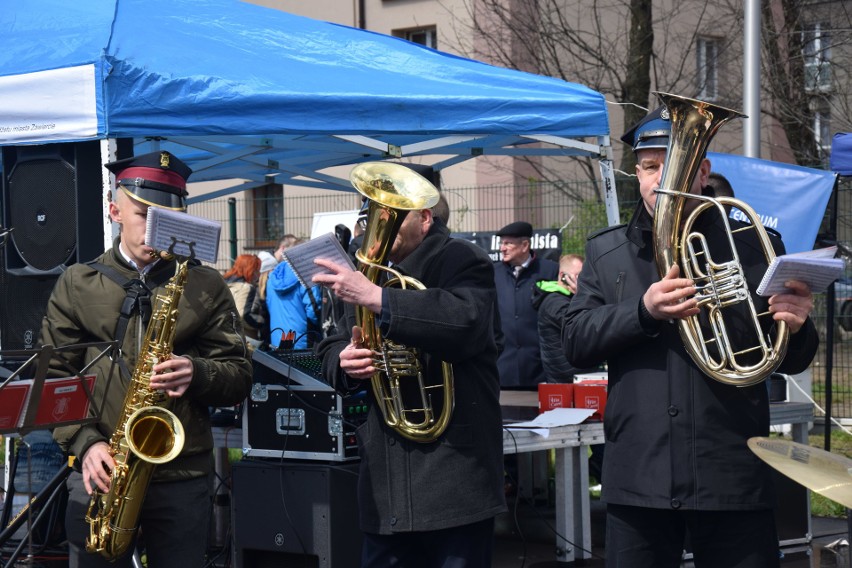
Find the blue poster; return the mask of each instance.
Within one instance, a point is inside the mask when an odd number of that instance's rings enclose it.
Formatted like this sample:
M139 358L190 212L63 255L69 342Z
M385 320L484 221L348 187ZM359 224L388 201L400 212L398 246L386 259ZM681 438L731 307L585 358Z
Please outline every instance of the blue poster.
M818 231L836 180L836 175L832 172L788 164L728 154L708 153L712 171L724 175L732 185L736 198L749 204L758 214L763 225L780 233L788 254L813 249ZM741 212L734 210L730 216L736 219L746 220Z

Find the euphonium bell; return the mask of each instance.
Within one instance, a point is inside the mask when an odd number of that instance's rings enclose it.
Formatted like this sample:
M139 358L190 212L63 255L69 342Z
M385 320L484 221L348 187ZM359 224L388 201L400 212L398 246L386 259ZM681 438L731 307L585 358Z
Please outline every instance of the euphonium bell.
M408 439L426 443L436 440L449 424L454 404L453 370L450 364L443 361L441 382L430 381L422 366L418 351L383 338L373 312L360 306L356 306L356 324L362 328L364 346L376 352L374 364L378 370L372 378L373 392L386 424ZM387 287L397 286L404 289L422 290L426 287L416 279L406 276L387 266L388 257L397 234L409 211L432 208L439 200L439 192L429 181L405 166L393 163L369 162L355 167L350 174L350 180L355 188L368 199L367 221L362 245L356 253L360 270L371 282Z
M710 141L721 126L729 120L745 116L739 112L705 102L665 93L656 93L670 114L671 130L665 163L656 201L653 232L657 267L662 278L674 264L679 264L681 276L693 280L696 287L696 300L701 311L698 315L678 320L678 328L687 352L703 373L718 381L738 386L748 386L761 382L777 369L786 354L789 332L785 322L770 322L771 333L764 333L760 318L771 318L770 312L757 313L737 251L725 206L730 205L740 210L750 220L750 225L737 230L754 230L768 265L775 257L774 249L758 216L745 202L731 198L712 198L690 194L692 183L704 158ZM711 210L717 211L725 225L729 250L717 255L718 260L711 255L705 236L692 230L699 216ZM747 345L734 344L729 329L730 317L735 311L737 318L751 326L751 342ZM688 200L697 200L701 203L682 221L685 206Z

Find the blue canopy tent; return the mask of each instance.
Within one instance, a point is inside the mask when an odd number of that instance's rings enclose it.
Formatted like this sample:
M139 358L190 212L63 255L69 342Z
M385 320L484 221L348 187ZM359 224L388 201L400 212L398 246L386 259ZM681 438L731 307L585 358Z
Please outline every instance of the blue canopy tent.
M0 18L0 146L100 139L133 138L138 153L163 146L188 161L194 170L192 181L240 178L248 181L204 197L209 199L275 181L284 184L350 190L349 181L321 173L324 168L368 160L429 155L441 156L438 169L481 155L534 155L589 156L600 160L605 199L612 223L617 222L607 110L603 96L587 87L555 79L492 66L439 52L389 36L310 19L233 0L6 0Z

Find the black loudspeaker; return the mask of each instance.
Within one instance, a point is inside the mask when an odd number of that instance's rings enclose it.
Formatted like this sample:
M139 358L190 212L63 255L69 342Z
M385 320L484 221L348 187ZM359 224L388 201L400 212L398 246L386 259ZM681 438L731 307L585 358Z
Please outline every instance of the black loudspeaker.
M59 275L71 263L92 260L104 250L102 207L102 170L99 141L85 142L2 148L2 227L13 229L5 245L0 252L0 349L7 350L31 349L35 346L49 297Z
M21 276L9 273L5 268L9 244L0 251L0 349L7 350L31 349L35 347L48 300L57 278L53 275L33 276Z
M104 250L102 203L102 169L99 140L85 142L27 146L2 147L3 173L3 226L13 229L7 246L4 268L9 274L21 276L36 276L59 275L68 265L93 259Z
M276 461L261 462L245 460L232 464L232 504L234 567L239 568L277 568L281 566L295 566L307 568L356 568L360 566L361 533L359 529L356 492L358 464L327 465L323 463Z

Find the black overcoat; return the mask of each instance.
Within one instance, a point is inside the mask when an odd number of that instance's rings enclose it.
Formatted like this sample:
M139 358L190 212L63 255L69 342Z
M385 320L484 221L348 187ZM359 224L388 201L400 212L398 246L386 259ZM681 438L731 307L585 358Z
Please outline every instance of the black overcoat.
M649 332L640 325L639 303L646 289L659 278L654 258L650 217L641 202L631 223L602 231L589 239L577 293L569 309L563 343L570 361L579 367L608 362L609 395L605 412L606 451L604 461L602 498L609 503L644 507L698 510L752 510L772 508L775 502L769 468L750 451L745 443L751 436L766 436L769 432L768 390L765 382L748 388L726 385L703 375L685 351L676 325L665 321ZM779 371L789 373L805 371L816 351L819 339L810 318L800 332L791 336L787 355ZM751 291L755 289L767 265L753 237L753 230L737 235L739 253ZM700 227L715 250L722 237L719 217ZM754 296L758 312L767 309L767 299ZM771 236L778 253L784 248L777 236Z
M451 239L445 225L436 220L423 242L406 259L393 268L425 284L425 291L385 287L383 337L420 350L429 375L440 374L441 360L453 364L455 407L447 430L436 442L422 443L407 440L386 425L370 393L371 401L367 421L356 430L361 461L358 486L361 530L381 534L442 529L482 521L506 510L503 482L502 425L496 364L497 354L494 324L495 293L491 263L484 251L462 239ZM328 338L317 348L323 359L323 370L330 383L345 389L355 388L339 369L339 353L350 341L349 334ZM351 330L354 320L353 306L346 304L347 323L339 328Z

